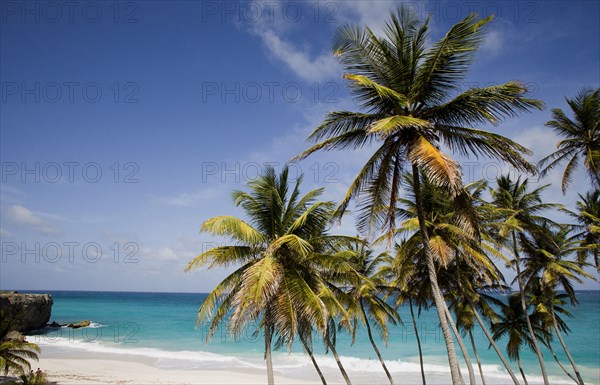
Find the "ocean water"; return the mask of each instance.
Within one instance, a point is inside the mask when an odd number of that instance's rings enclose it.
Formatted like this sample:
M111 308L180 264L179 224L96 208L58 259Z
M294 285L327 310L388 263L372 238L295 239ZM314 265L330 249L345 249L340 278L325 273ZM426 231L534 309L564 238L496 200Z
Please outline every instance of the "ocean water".
M224 327L219 327L209 344L205 340L209 326L205 324L195 325L196 313L207 294L58 291L51 291L54 301L51 320L61 323L92 320L91 326L82 329L50 328L38 332L30 338L42 347L44 356L61 355L81 355L90 353L139 359L157 367L168 369L218 369L245 368L264 369L264 339L250 327L239 337L231 336ZM564 338L572 355L579 366L586 383L600 385L600 291L580 291L578 295L579 305L571 310L575 318L567 320L572 333ZM420 371L417 348L409 308L405 306L399 309L404 325L391 326L388 344L376 340L388 367L398 383L420 383ZM347 332L339 332L337 336L337 348L350 377L358 383L383 384L387 381L363 327L359 329L354 346ZM424 310L417 321L420 332L428 383L446 383L449 373L443 337L437 323L435 310ZM276 372L292 378L317 379L308 357L304 355L300 343L295 343L289 352L287 346L274 353L274 364ZM481 330L476 327L474 334L487 383L507 383L509 378ZM331 354L326 354L323 344L316 338L314 350L319 364L332 382L341 380L336 364ZM540 383L539 366L535 356L528 351L523 351L521 357L523 366L530 383ZM552 383L573 383L555 363L549 352L544 351L545 357ZM570 367L557 341L553 349L565 365ZM465 341L478 376L477 368L468 337ZM505 341L499 341L504 350ZM515 363L513 370L519 373Z

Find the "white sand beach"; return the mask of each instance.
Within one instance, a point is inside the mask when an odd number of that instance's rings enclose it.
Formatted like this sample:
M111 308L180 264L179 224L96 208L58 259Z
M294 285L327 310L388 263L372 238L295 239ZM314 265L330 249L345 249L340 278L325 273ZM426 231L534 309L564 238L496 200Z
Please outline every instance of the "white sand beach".
M157 368L142 362L97 358L79 358L75 357L63 358L47 358L41 357L39 362L32 365L34 369L38 367L45 372L50 382L62 385L121 384L246 384L266 384L266 372L250 369L214 370L199 369L195 370L171 370ZM312 381L301 380L282 377L276 373L276 380L278 384L312 384Z

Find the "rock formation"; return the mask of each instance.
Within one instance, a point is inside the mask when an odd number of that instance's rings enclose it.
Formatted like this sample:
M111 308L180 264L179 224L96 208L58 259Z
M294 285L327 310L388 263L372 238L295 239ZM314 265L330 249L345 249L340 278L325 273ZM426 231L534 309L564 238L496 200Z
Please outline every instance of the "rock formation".
M50 319L53 300L49 294L22 294L15 292L0 292L0 329L10 331L27 332L44 327Z
M70 323L65 326L75 329L84 327L88 327L91 323L91 321L87 320L86 320L75 323Z

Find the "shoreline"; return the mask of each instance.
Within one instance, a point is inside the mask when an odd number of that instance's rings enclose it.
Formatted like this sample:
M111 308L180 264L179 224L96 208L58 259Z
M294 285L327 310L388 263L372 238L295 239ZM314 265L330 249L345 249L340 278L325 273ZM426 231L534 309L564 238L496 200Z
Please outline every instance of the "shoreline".
M50 385L88 385L129 384L202 385L206 384L231 385L238 384L242 385L267 384L266 368L251 368L223 367L212 369L206 368L188 369L157 367L155 359L139 356L88 352L58 351L41 354L38 362L31 362L34 371L39 367L47 376ZM294 373L279 371L275 362L275 383L285 385L321 385L320 380L311 366ZM351 365L347 364L353 384L385 385L389 383L385 377L354 371ZM417 376L412 373L405 373L401 376L394 372L395 383L420 384L420 374ZM426 373L428 384L446 384L450 381L449 374ZM323 370L329 385L346 384L338 371L328 370ZM505 384L507 379L493 376L486 376L487 384ZM533 384L542 383L540 379L532 377L529 382ZM552 383L565 384L570 383L554 378ZM467 373L463 371L463 375L467 380Z

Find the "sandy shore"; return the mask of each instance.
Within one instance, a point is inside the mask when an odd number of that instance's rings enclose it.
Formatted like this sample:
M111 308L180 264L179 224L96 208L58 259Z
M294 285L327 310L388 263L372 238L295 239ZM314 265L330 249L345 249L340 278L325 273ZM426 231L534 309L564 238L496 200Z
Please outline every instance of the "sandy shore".
M220 370L170 370L157 368L141 362L93 358L45 358L41 357L39 363L33 363L34 369L38 367L46 373L49 381L62 385L73 384L81 385L102 384L232 384L266 384L266 373L247 369L235 369L230 371ZM286 378L276 373L276 383L281 384L311 384L315 382L310 381Z

